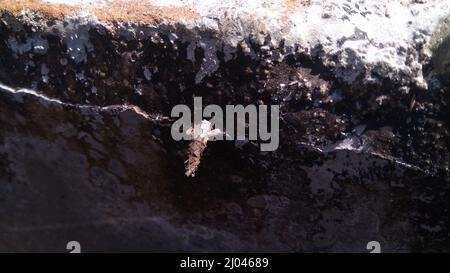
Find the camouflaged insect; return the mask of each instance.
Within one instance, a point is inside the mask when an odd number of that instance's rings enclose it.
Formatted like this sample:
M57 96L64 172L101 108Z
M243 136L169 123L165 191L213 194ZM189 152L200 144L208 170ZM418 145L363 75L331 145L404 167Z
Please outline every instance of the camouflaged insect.
M194 177L200 163L201 158L204 151L207 145L208 140L210 140L214 137L223 133L220 129L212 129L212 123L206 120L202 120L201 123L195 125L187 130L186 134L191 136L192 138L191 142L189 146L189 158L185 161L186 165L185 170L186 170L185 174L189 177L189 176Z

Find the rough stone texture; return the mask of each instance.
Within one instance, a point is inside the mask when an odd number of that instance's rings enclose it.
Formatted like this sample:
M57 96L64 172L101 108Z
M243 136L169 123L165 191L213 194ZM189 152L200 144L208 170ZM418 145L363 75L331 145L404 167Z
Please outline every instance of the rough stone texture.
M0 251L64 251L69 240L79 240L84 251L201 251L366 252L367 241L378 240L385 252L449 251L450 160L449 1L209 1L154 1L148 2L74 1L69 7L61 1L5 1L0 2L0 188ZM170 136L170 109L180 103L191 105L193 95L202 96L204 104L281 104L280 149L271 153L262 153L253 141L226 141L209 143L195 178L186 178L183 170L189 143L174 141Z

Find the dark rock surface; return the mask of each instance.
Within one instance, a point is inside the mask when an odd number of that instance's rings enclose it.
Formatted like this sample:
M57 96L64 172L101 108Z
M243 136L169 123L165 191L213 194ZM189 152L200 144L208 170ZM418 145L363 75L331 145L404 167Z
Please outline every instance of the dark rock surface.
M434 54L442 58L422 57L423 47L411 53L420 71L395 70L389 62L372 63L355 56L365 72L348 81L348 76L356 74L355 67L344 66L340 57L345 51L337 52L315 45L307 50L300 44L297 49L273 41L270 35L246 37L236 48L232 59L216 44L223 37L214 37L211 29L191 28L185 23L173 22L155 26L118 22L109 26L81 16L63 19L35 17L37 13L19 16L6 9L1 11L0 32L0 229L0 252L64 251L67 241L78 240L84 251L199 251L366 252L367 241L379 240L383 252L433 252L450 251L449 217L450 197L450 105L450 85L444 59L448 57L448 38L433 46ZM203 104L280 104L282 113L280 121L280 148L274 152L262 153L253 141L224 141L209 143L195 178L184 177L184 166L188 142L175 142L170 135L170 109L180 103L192 106L194 95L203 97Z

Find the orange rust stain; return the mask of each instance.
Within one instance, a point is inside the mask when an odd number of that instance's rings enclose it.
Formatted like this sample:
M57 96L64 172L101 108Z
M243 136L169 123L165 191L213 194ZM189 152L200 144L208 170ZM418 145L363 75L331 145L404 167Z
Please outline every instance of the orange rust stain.
M310 5L310 0L284 0L284 7L285 5L288 10L294 10L298 9L303 6L307 6Z
M30 10L40 14L46 18L51 19L64 19L65 16L79 13L83 10L87 10L98 18L99 21L106 22L129 22L147 24L157 24L165 21L174 22L178 22L184 20L192 20L198 18L199 14L186 7L159 7L152 5L148 2L144 1L132 0L127 1L123 0L118 0L101 7L89 6L83 9L76 6L75 7L61 4L52 4L46 3L40 0L5 0L0 2L0 11L4 10L11 12L14 16L19 16L23 10Z
M178 22L182 20L190 20L200 17L197 13L186 7L160 7L154 6L147 2L134 0L130 1L120 0L113 2L106 7L93 9L93 12L100 21L112 22L116 21L121 22L131 22L149 24L156 23L160 23L164 21L174 22Z
M43 3L41 0L28 0L24 1L18 0L6 0L0 2L0 12L5 10L11 12L15 16L19 16L22 12L24 10L28 9L36 12L42 15L47 18L58 19L62 19L65 15L69 15L75 13L79 11L79 8L69 6L60 4L55 4L51 5Z

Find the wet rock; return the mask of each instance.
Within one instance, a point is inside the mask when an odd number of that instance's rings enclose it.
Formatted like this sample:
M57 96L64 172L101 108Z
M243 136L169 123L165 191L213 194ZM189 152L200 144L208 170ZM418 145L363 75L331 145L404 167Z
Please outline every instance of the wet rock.
M154 1L130 5L123 1L91 1L86 7L81 0L62 6L56 0L36 1L5 1L0 2L0 214L0 251L65 251L66 242L77 239L86 251L283 251L366 252L366 243L377 239L385 252L450 251L449 220L450 128L450 95L448 71L448 1L309 1L190 1ZM204 104L280 105L280 148L272 153L260 153L254 141L214 142L208 145L195 178L185 178L183 165L188 143L174 141L170 135L170 111L177 103L192 106L194 95L203 97Z

